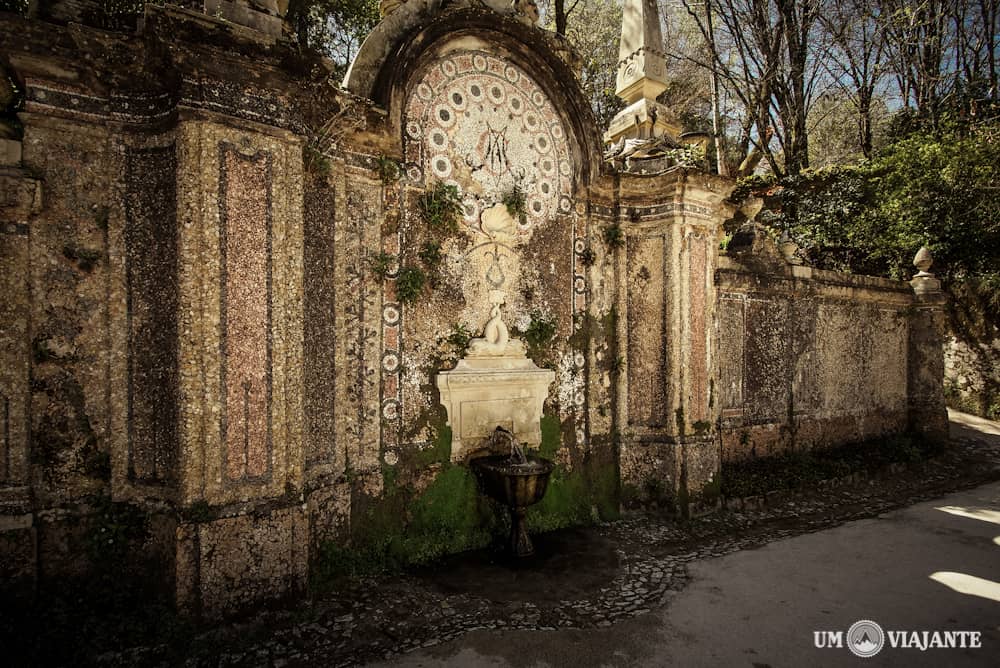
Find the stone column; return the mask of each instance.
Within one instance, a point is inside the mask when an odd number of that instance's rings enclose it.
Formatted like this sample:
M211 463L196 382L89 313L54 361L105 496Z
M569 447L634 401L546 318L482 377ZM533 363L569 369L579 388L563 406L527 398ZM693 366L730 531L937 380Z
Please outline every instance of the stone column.
M28 442L28 417L30 354L30 329L29 242L31 217L41 209L41 182L20 168L22 142L0 138L0 275L4 276L5 292L0 304L0 556L0 582L4 582L7 594L29 593L34 584L36 572L36 537L30 505Z
M943 346L946 327L944 309L947 299L941 288L940 281L928 271L933 261L928 248L922 247L913 261L919 271L910 282L914 292L914 308L909 322L908 395L909 428L912 433L920 435L933 442L944 443L949 439L949 429L944 394L944 361Z
M303 456L302 307L302 212L301 147L297 138L280 130L267 134L221 116L182 118L178 134L179 380L180 499L186 518L177 528L177 599L180 609L214 618L305 587L309 530L301 500Z
M619 307L621 314L624 367L619 390L622 439L620 461L623 484L643 499L657 492L672 496L682 514L715 504L711 488L719 467L719 448L716 429L718 402L712 398L715 388L714 332L717 217L715 208L721 198L714 185L682 173L655 180L643 178L623 179L621 224L626 235ZM658 193L657 201L640 203L649 190Z

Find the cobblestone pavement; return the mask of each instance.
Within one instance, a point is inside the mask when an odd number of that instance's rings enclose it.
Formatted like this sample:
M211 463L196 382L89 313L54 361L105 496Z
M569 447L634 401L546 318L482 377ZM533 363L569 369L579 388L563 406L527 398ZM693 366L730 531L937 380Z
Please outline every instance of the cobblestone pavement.
M606 627L665 605L688 581L688 563L752 548L783 538L817 531L1000 479L1000 437L965 429L953 429L953 448L935 460L885 477L834 488L824 487L745 512L722 511L684 523L652 515L637 516L583 530L559 532L538 538L540 557L534 564L513 570L484 553L460 555L428 569L394 577L358 580L330 597L291 610L262 614L251 620L202 634L186 648L187 657L177 657L176 648L141 648L102 657L103 665L270 666L347 666L385 659L445 642L477 629L517 629L547 631Z

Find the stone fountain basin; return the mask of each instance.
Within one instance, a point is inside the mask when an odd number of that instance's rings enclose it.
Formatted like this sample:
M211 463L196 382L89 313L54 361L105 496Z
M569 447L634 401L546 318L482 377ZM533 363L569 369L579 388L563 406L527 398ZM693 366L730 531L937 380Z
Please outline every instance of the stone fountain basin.
M528 454L526 464L512 464L507 455L495 455L473 459L471 465L477 476L485 493L495 500L512 508L523 508L539 502L543 497L546 491L550 475L555 466L552 461Z

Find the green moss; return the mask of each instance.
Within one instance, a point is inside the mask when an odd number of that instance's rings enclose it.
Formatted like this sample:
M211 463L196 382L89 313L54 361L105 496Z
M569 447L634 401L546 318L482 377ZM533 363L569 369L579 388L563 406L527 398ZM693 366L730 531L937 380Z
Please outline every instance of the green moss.
M399 474L398 470L395 466L391 466L387 464L383 464L381 468L383 480L383 488L389 490L396 487Z
M596 520L603 521L617 520L620 516L620 497L619 493L620 477L616 466L610 465L595 468L591 477L591 494L592 506L597 512Z
M585 249L578 254L580 262L584 267L591 267L596 261L596 253L589 245Z
M552 459L561 446L562 441L561 436L561 424L558 417L549 415L543 415L540 421L541 437L541 442L538 453L542 458Z
M331 590L338 579L393 571L412 565L425 563L446 554L484 547L503 529L497 510L479 493L474 475L467 467L445 464L431 484L418 495L410 487L388 486L383 497L369 500L367 509L354 531L353 543L349 548L332 541L324 542L317 551L312 571L311 588L319 592Z
M435 436L433 444L430 448L418 451L415 457L414 462L417 466L422 468L434 463L446 463L450 461L451 454L452 431L449 425L442 423L433 426L435 432Z
M589 496L585 476L580 472L568 473L558 466L551 475L545 497L537 504L529 508L527 514L530 529L534 532L543 532L578 525L589 524L592 520L590 509Z

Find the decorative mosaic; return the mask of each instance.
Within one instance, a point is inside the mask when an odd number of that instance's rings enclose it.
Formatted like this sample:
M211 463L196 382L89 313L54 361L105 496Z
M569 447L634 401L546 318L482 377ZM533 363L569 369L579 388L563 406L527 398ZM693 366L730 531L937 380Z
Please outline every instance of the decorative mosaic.
M220 229L222 338L221 349L224 399L222 421L223 469L228 480L265 479L270 474L272 449L271 400L271 277L271 157L262 151L247 157L230 144L220 144Z
M439 180L458 186L463 196L465 222L472 230L480 231L480 217L483 212L502 200L504 194L518 186L526 196L527 219L518 222L517 234L524 236L535 225L560 214L572 213L572 177L574 169L562 123L550 100L534 80L518 66L487 53L478 51L459 51L431 66L414 88L404 113L406 173L411 182L423 184Z
M690 357L687 370L690 375L689 385L691 394L689 404L690 419L693 423L708 419L709 382L708 377L708 324L706 315L708 307L707 301L708 297L706 279L708 275L708 245L706 237L701 234L692 233L688 235L689 257L690 303L689 307L690 319Z
M178 451L177 421L179 412L178 379L177 321L173 316L179 306L178 255L176 224L176 162L174 146L129 150L126 161L126 227L125 231L127 347L127 471L130 479L142 483L162 483L169 478L176 464Z

